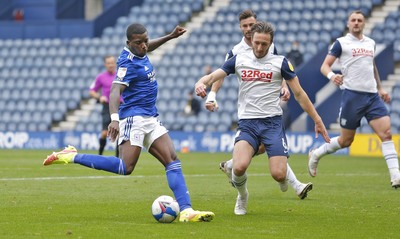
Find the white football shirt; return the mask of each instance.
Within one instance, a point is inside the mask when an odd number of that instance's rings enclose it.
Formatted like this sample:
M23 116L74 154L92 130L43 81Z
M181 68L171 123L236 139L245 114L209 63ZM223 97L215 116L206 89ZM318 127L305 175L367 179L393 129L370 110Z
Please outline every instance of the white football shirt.
M339 38L333 43L328 54L332 55L337 57L340 65L341 65L341 71L344 77L342 88L357 91L373 93L377 93L377 86L374 74L374 66L373 62L375 54L375 41L370 38L365 36L360 40L349 33L347 35Z
M280 96L282 81L283 79L290 80L296 77L293 66L290 63L284 56L278 55L268 54L262 58L257 58L252 51L247 51L238 54L227 60L221 68L223 70L229 75L235 73L237 77L239 84L238 111L238 119L248 119L272 117L278 115L282 115L282 110L280 106Z

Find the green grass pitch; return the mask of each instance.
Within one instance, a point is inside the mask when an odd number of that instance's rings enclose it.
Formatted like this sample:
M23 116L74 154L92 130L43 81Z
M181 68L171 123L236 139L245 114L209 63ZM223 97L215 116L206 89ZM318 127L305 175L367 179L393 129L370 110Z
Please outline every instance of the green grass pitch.
M153 219L150 209L153 200L160 195L173 195L167 185L163 167L149 153L143 153L133 174L129 176L121 176L76 165L54 165L46 167L42 166L43 159L50 152L37 150L0 150L0 238L42 239L65 238L97 239L104 238L297 238L399 238L400 198L400 190L395 190L390 187L388 172L385 161L381 158L354 157L334 155L325 157L321 162L317 178L311 178L307 172L307 155L291 155L290 163L298 178L304 182L313 181L314 188L305 200L298 199L292 187L285 193L280 192L278 184L269 176L268 163L265 155L255 157L248 171L248 186L250 194L247 216L234 216L233 209L237 193L228 183L226 176L218 168L219 162L230 158L231 154L217 153L195 153L179 154L194 208L202 210L212 210L216 215L214 221L207 223L180 223L176 221L170 224L160 224Z

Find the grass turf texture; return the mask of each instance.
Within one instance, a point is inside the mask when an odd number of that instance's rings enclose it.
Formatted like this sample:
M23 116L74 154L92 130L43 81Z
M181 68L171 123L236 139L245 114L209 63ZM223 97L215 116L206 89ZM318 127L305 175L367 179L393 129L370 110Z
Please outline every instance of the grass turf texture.
M285 193L280 192L278 184L269 176L266 156L257 156L248 170L248 186L250 194L247 216L234 216L233 210L237 193L228 183L226 177L218 168L219 162L230 158L231 154L215 153L191 153L179 155L183 163L183 169L190 192L194 209L214 211L216 218L210 223L180 223L176 221L171 224L162 224L155 221L151 214L151 204L157 196L164 194L173 196L167 185L163 167L149 153L143 153L133 174L129 176L121 176L76 165L55 165L44 167L41 163L49 151L0 150L0 238L184 238L376 238L398 238L400 234L398 227L400 211L400 190L395 190L390 187L387 166L382 158L367 158L343 156L327 156L322 160L316 179L307 175L307 155L292 155L290 165L302 182L314 182L314 188L305 200L298 199L292 187Z

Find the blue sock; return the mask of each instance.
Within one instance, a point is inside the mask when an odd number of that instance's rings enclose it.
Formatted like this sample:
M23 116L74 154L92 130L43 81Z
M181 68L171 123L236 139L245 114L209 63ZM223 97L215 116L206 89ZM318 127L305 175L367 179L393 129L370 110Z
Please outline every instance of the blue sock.
M125 163L121 159L114 156L90 155L92 154L77 154L74 159L74 163L77 163L84 166L100 170L102 170L122 175L126 175L126 170Z
M176 199L179 205L180 209L180 211L182 211L187 208L191 208L191 203L189 194L182 171L180 159L175 161L170 163L166 166L166 173L168 184L170 188L173 192Z

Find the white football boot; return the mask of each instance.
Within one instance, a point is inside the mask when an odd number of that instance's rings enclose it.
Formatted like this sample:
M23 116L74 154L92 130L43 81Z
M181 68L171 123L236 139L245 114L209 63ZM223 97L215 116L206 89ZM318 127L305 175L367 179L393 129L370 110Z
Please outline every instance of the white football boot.
M245 215L247 212L248 197L249 195L248 191L246 189L246 195L243 197L240 196L240 194L238 194L234 210L234 213L237 215Z
M317 174L317 168L319 160L318 158L314 156L313 151L314 153L314 149L312 149L309 151L309 155L308 170L311 177L315 177Z
M226 163L226 161L224 161L219 164L219 166L220 170L225 173L229 180L229 182L234 188L234 186L232 182L232 168L229 168Z
M303 199L307 197L308 196L308 192L310 192L313 188L313 184L310 182L306 184L304 183L299 184L296 189L296 193L300 199Z

